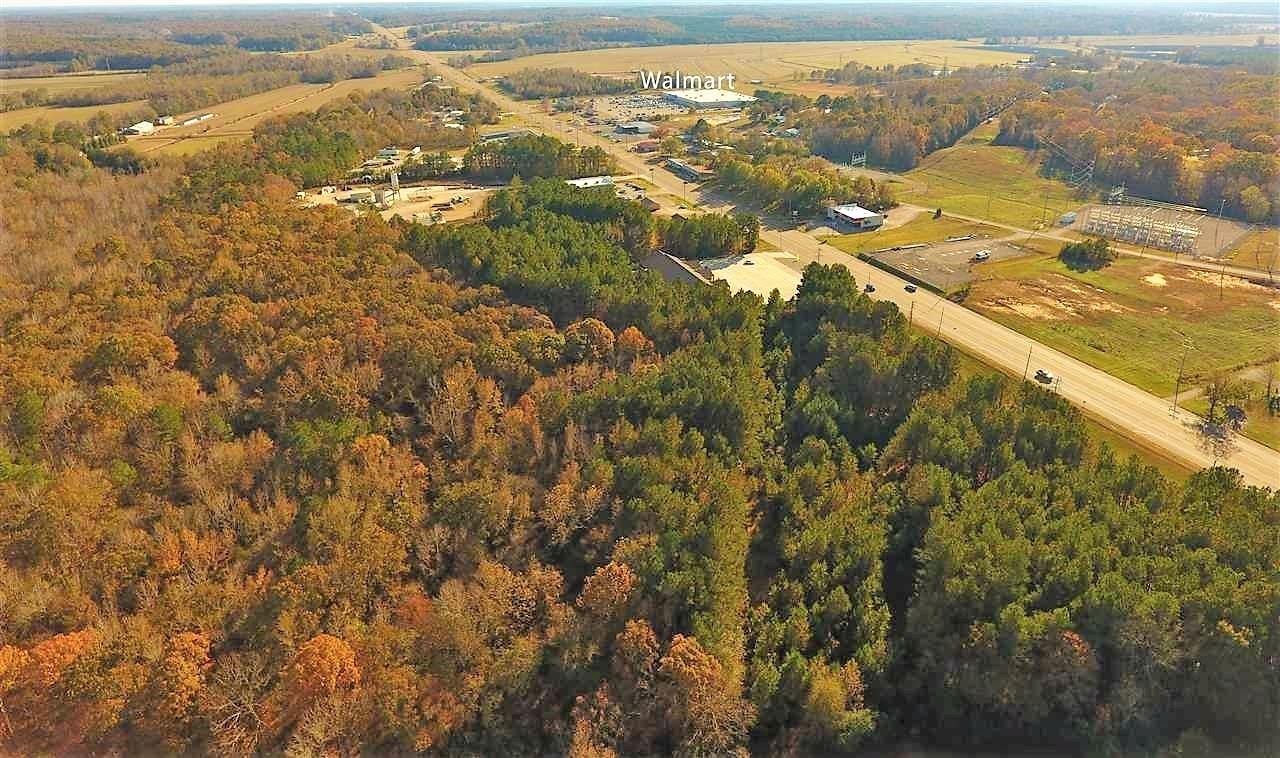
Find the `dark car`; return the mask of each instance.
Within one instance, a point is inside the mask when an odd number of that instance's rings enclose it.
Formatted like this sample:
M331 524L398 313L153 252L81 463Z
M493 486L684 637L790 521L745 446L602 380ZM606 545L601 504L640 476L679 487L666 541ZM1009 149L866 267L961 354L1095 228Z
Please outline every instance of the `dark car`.
M875 287L872 283L867 283L864 287L864 292L869 293L877 291Z
M1044 384L1052 384L1055 380L1054 374L1040 367L1035 373L1035 380Z
M908 283L905 287L905 291L911 293L916 293L917 289L916 285Z

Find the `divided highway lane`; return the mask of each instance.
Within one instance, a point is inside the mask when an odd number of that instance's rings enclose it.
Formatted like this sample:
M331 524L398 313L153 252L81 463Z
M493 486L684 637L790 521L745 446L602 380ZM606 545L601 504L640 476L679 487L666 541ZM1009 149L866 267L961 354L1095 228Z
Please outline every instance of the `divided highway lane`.
M851 270L859 282L874 281L878 290L871 296L894 302L926 330L1012 376L1022 378L1031 350L1030 373L1041 367L1061 378L1056 390L1084 412L1147 447L1196 468L1213 465L1213 458L1202 446L1193 427L1197 417L1180 409L1174 410L1168 402L1053 349L1036 342L973 311L922 290L913 294L904 291L905 281L823 244L804 232L763 230L761 236L768 242L797 256L802 264L814 261L840 263ZM466 91L481 91L502 109L516 113L532 125L566 141L599 146L610 151L622 169L650 179L663 191L679 196L685 193L685 183L664 170L650 172L651 166L622 146L588 131L576 129L480 83L431 54L418 52L445 80ZM1280 453L1246 438L1238 438L1235 450L1220 462L1239 469L1247 482L1280 488Z

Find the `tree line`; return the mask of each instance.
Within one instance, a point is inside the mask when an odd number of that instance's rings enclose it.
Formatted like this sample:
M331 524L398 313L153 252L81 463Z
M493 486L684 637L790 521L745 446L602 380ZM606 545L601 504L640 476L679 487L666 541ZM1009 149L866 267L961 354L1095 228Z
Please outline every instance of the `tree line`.
M1248 221L1274 223L1279 217L1280 142L1270 95L1274 77L1229 67L1189 66L1149 63L1126 69L1101 71L1087 81L1060 88L1048 98L1020 102L1002 117L998 142L1033 147L1052 141L1067 151L1076 162L1093 161L1096 182L1113 185L1124 184L1131 195L1206 208ZM1061 158L1049 158L1049 168L1062 167Z
M256 55L245 53L223 53L188 62L153 68L143 76L95 88L52 93L42 88L11 90L0 95L0 111L40 106L81 107L144 100L151 116L183 113L230 100L299 83L331 83L351 78L373 78L382 71L410 67L413 61L403 56L389 55L379 59L331 55L300 56Z
M526 68L503 76L500 87L521 99L533 99L575 97L619 93L634 89L635 83L618 79L593 75L570 68Z
M721 186L771 210L793 211L802 216L811 216L830 204L855 203L872 210L884 210L897 204L889 184L882 182L878 183L864 175L850 178L839 173L824 160L786 155L769 155L752 163L729 154L716 159L715 166L717 180Z

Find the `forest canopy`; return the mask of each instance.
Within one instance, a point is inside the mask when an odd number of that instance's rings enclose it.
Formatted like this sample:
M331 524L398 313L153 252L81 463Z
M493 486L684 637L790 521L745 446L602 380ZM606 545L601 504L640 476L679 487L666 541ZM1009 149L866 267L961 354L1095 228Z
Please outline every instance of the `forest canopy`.
M17 754L76 753L633 755L831 755L914 740L961 751L1033 748L1066 753L1264 755L1280 741L1280 493L1244 485L1237 471L1213 467L1178 482L1090 437L1082 415L1056 394L985 371L962 373L953 348L913 330L894 304L870 299L846 267L810 264L793 299L666 282L637 263L664 243L709 250L749 249L759 228L732 216L666 223L606 190L577 190L558 177L609 168L606 157L536 136L471 149L467 165L510 181L475 222L426 226L293 202L300 183L387 137L377 112L439 107L433 95L382 92L260 125L250 140L188 157L94 166L73 134L31 127L0 139L0 226L0 537L0 750Z

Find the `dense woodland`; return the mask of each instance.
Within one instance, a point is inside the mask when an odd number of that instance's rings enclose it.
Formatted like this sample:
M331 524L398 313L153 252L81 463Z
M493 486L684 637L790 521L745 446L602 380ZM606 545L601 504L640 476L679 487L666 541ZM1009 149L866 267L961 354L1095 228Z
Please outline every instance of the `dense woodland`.
M342 40L344 35L364 33L370 29L368 22L352 14L223 8L216 9L146 10L118 10L108 14L83 11L58 14L5 13L4 20L5 35L0 40L0 72L30 76L91 70L128 70L170 65L225 52L227 47L256 52L280 52L316 49Z
M527 134L506 139L477 143L468 150L463 159L463 172L478 179L507 181L517 176L525 179L547 177L577 178L615 173L616 166L613 158L602 148L595 146L580 147L563 143L549 135Z
M846 268L811 266L791 301L664 282L635 261L685 233L605 190L576 190L558 180L518 181L496 194L477 223L425 227L293 203L296 164L315 153L293 118L262 127L251 142L114 173L85 161L76 138L29 128L0 141L0 410L0 750L16 753L562 754L832 754L909 739L948 747L1140 754L1265 755L1280 741L1280 493L1243 486L1234 471L1209 469L1180 484L1091 440L1078 413L1054 394L992 374L961 375L951 348L913 332L895 306L866 298ZM376 144L371 125L342 116L356 144ZM512 140L494 153L515 161L539 145ZM707 220L708 246L739 244Z
M813 153L838 162L847 162L853 154L865 153L869 164L899 170L907 170L916 166L920 159L936 150L953 145L959 138L979 124L993 111L1018 98L1025 98L1040 92L1041 86L1033 80L1011 75L1006 69L963 69L948 77L910 78L880 84L878 90L832 98L823 95L814 102L815 108L798 114L796 124Z
M387 26L413 25L410 32L420 49L454 51L479 50L494 51L478 59L499 60L543 52L581 50L623 46L739 42L906 39L1023 38L1063 39L1068 36L1107 34L1164 34L1248 30L1251 23L1272 23L1273 9L1260 3L1240 3L1237 14L1189 14L1179 7L1095 7L1046 8L1015 4L948 6L944 5L871 3L845 7L829 4L799 4L782 7L735 6L719 9L706 6L610 7L606 16L576 8L432 10L429 18L411 8L371 8L368 17Z
M1053 92L1051 96L1021 102L1001 117L1000 143L1037 146L1049 140L1063 147L1077 163L1096 161L1094 177L1099 183L1124 184L1131 195L1203 207L1255 222L1280 221L1280 130L1276 117L1278 104L1274 74L1251 73L1231 67L1178 66L1152 63L1129 70L1108 70Z
M877 183L865 175L851 177L841 174L823 159L773 155L752 162L729 154L717 158L715 165L719 185L769 210L794 211L805 217L814 215L827 204L856 203L872 210L884 210L897 204L888 182Z

